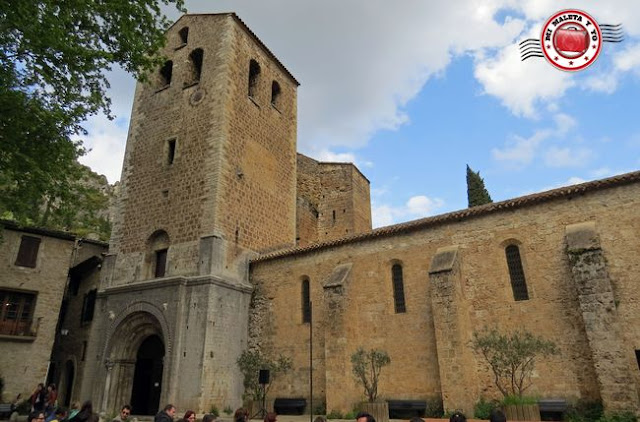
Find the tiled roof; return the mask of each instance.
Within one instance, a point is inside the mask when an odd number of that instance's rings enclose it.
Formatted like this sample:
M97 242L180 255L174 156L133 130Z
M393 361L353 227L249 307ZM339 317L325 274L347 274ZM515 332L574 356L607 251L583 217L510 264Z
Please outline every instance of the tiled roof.
M482 205L440 215L384 227L367 232L329 241L262 254L251 260L251 264L294 255L299 255L329 248L334 246L350 244L369 239L377 238L414 231L451 222L455 222L489 214L520 208L554 200L587 193L599 190L640 182L640 170L613 177L555 189L499 202Z

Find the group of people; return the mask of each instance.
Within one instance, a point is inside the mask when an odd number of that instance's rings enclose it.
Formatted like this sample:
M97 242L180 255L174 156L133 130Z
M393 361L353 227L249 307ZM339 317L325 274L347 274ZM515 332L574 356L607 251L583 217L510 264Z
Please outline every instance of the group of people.
M55 384L50 384L45 391L44 384L39 384L31 397L32 410L27 422L98 422L99 418L93 411L91 401L86 401L79 410L76 403L69 413L64 408L57 406L57 394ZM154 417L154 422L174 422L176 407L169 403ZM124 405L117 416L110 422L129 422L132 409L130 405ZM234 422L249 422L249 412L245 409L241 408L234 411ZM507 422L505 414L496 408L490 415L489 422ZM356 415L356 422L377 422L373 416L365 412L361 412ZM196 413L189 409L178 422L196 422ZM449 418L449 422L467 422L465 415L460 412L456 412ZM277 422L277 414L273 412L267 412L262 422ZM201 422L216 422L216 416L212 414L205 414ZM327 422L324 417L319 416L313 422ZM420 417L414 417L409 422L424 422Z

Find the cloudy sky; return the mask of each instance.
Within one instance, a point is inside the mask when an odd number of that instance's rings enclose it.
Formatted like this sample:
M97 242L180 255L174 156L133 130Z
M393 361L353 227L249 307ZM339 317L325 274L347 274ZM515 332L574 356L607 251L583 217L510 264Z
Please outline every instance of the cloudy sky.
M298 93L298 151L323 161L354 161L371 182L373 221L377 227L467 207L465 164L480 172L494 201L640 169L640 1L474 0L404 0L397 2L374 0L186 0L189 13L235 11L301 83ZM540 57L521 62L517 42L530 37L539 38L544 21L558 11L569 8L583 9L601 24L623 24L626 39L620 44L605 43L598 61L584 71L568 73L555 69ZM123 72L111 73L114 122L98 116L87 123L90 134L84 141L91 151L82 161L113 182L119 179L135 82ZM172 18L179 17L175 11L166 9Z

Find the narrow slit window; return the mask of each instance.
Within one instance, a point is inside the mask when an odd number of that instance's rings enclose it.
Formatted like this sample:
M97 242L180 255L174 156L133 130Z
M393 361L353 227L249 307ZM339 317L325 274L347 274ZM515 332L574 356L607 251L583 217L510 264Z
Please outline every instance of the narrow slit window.
M190 69L191 73L188 79L190 82L187 84L194 84L199 82L201 78L202 67L203 61L203 49L194 49L189 56Z
M271 97L271 105L279 110L280 104L281 89L279 83L275 81L272 82Z
M180 41L181 45L187 44L188 40L189 28L187 27L183 27L179 32Z
M155 252L155 270L154 274L156 278L164 277L166 268L167 254L168 249L162 249Z
M31 268L35 268L37 261L37 257L41 240L40 238L29 236L22 236L17 258L15 264L17 266L27 267Z
M248 96L253 98L256 96L260 72L261 72L259 64L253 59L250 62L249 71L248 94Z
M510 245L505 248L506 257L514 299L515 301L529 300L528 290L527 287L519 249L517 245Z
M310 284L309 279L304 279L302 282L302 315L303 323L311 323L311 313L310 290Z
M84 297L83 307L81 317L81 324L87 323L92 321L94 315L96 298L97 294L97 289L93 289L87 293Z
M404 292L403 279L403 270L401 264L394 264L392 267L392 278L394 301L394 307L396 313L406 313L406 308Z
M166 61L160 70L160 88L167 86L171 84L172 76L172 72L173 62L169 60L170 61Z
M176 145L176 139L171 139L167 141L167 164L169 165L173 164L175 159Z

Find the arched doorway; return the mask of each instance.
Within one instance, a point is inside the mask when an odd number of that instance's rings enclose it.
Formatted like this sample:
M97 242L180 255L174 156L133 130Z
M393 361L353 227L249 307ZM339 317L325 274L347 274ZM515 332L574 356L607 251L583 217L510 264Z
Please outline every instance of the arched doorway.
M71 396L73 387L74 379L74 371L75 373L73 362L70 360L68 360L65 365L65 383L63 405L68 408L71 403Z
M131 399L132 413L139 415L154 415L159 411L160 398L162 387L163 361L165 353L165 348L162 339L156 335L150 335L142 342L137 351L133 382Z

